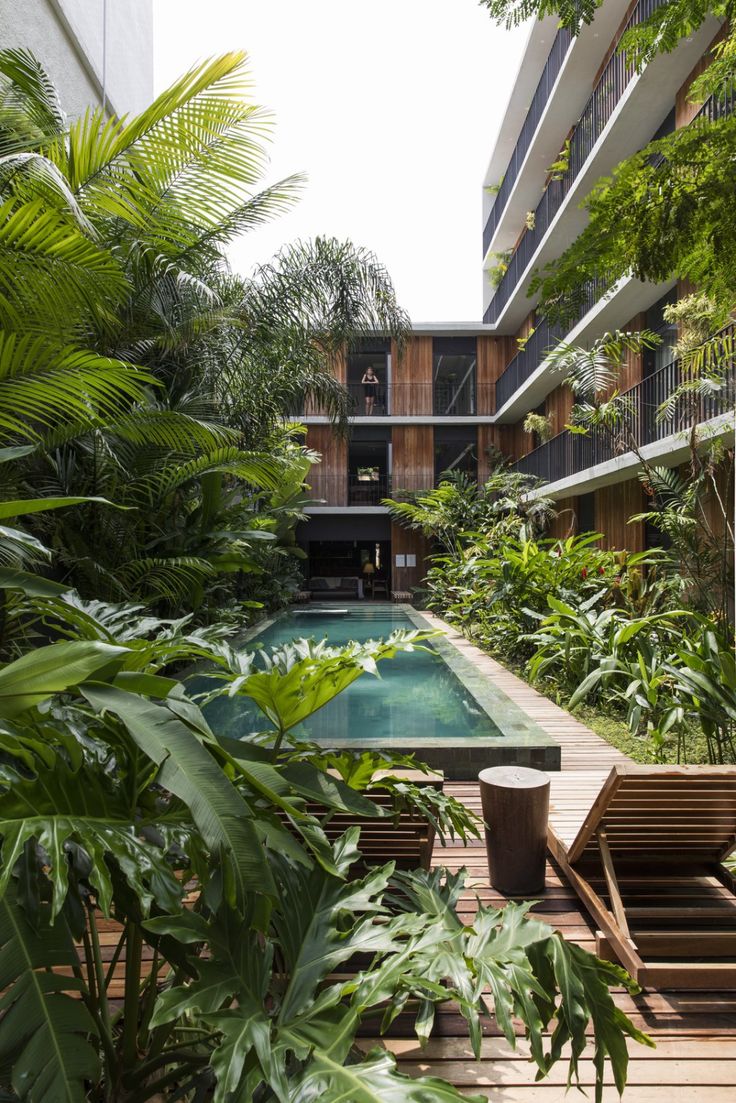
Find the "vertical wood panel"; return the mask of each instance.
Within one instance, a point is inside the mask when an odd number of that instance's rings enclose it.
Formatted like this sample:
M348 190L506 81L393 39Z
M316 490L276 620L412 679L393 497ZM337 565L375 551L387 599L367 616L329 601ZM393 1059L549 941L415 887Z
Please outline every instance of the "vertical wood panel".
M433 427L429 425L395 425L392 430L392 487L394 492L399 489L420 490L431 488L434 484L434 450Z
M565 539L578 532L578 522L577 518L578 508L578 497L562 499L555 502L555 507L557 511L557 516L552 522L547 535L554 539Z
M313 466L310 470L307 480L311 488L313 498L324 499L327 505L347 505L347 477L348 467L347 440L336 435L331 425L309 425L305 444L322 455L322 462Z
M391 413L397 415L431 415L433 410L432 385L432 338L427 336L412 336L400 358L396 344L392 341L392 388Z
M563 384L559 386L546 397L545 412L550 419L552 435L556 435L562 432L569 421L572 408L574 404L574 396L571 388Z
M496 409L495 386L498 379L515 355L517 348L515 340L509 337L480 336L477 340L477 407L479 415L486 415L494 413Z
M647 507L644 493L639 478L635 478L603 488L595 492L595 529L603 535L602 548L625 550L635 551L644 551L645 544L644 523L627 524L628 520L632 515L643 512Z
M478 473L479 481L483 482L489 477L491 466L491 459L488 454L489 450L493 452L498 451L506 459L515 460L526 454L532 448L531 437L523 433L522 422L511 425L497 425L479 424L478 429Z
M624 391L636 385L643 379L644 369L644 360L643 353L627 352L624 358L620 375L619 390ZM646 322L646 317L644 313L640 313L630 320L627 325L623 327L626 331L639 332L645 328Z
M428 566L426 558L430 550L429 542L418 532L406 529L395 523L391 524L392 575L391 590L411 590L412 587L420 585L427 571ZM416 558L416 567L396 567L396 554L401 555L414 554Z

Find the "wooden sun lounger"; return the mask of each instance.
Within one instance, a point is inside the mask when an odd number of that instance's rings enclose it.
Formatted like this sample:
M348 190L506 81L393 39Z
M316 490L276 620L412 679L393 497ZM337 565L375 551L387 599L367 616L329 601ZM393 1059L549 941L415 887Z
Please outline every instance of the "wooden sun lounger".
M615 765L609 774L579 772L551 775L548 848L598 926L597 945L599 956L619 961L643 988L736 989L736 880L722 863L736 847L736 767Z

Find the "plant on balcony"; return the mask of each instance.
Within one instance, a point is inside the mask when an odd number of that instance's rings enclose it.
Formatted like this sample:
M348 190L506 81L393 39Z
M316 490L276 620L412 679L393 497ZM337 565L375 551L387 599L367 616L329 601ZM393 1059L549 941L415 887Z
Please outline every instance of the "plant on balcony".
M527 211L525 217L525 226L528 231L532 231L535 229L536 221L536 211Z
M536 436L541 444L545 443L551 439L552 435L552 416L531 412L527 414L523 424L523 431L529 435Z
M561 181L569 170L570 152L570 139L568 138L565 142L556 160L548 167L547 171L550 181Z
M357 468L357 476L360 481L377 481L379 478L379 469L375 466L363 466Z
M484 189L486 193L493 196L497 195L501 188L504 180L504 176L502 175L496 184L487 185Z
M532 337L536 331L536 327L532 327L527 334L523 337L516 338L517 347L519 352L523 352L525 349L527 344Z
M495 289L499 286L507 270L511 258L513 254L513 250L496 253L491 253L491 257L496 261L496 264L486 270L487 272L489 281Z

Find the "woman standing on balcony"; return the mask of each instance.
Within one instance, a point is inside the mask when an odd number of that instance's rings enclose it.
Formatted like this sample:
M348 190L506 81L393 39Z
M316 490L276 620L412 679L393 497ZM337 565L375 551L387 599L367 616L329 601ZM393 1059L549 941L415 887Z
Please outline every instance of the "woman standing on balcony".
M366 370L361 381L364 390L365 404L365 413L367 417L372 414L379 382L372 366L369 366Z

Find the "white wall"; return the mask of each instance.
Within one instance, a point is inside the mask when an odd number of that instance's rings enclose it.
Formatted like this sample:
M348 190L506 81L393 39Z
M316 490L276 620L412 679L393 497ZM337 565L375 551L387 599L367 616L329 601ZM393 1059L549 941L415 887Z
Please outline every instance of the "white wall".
M0 44L4 47L25 46L37 56L59 88L64 109L71 118L83 113L90 103L99 103L102 95L103 51L103 0L0 0ZM150 103L153 95L152 0L107 0L107 41L106 84L108 105L118 114L137 113Z

